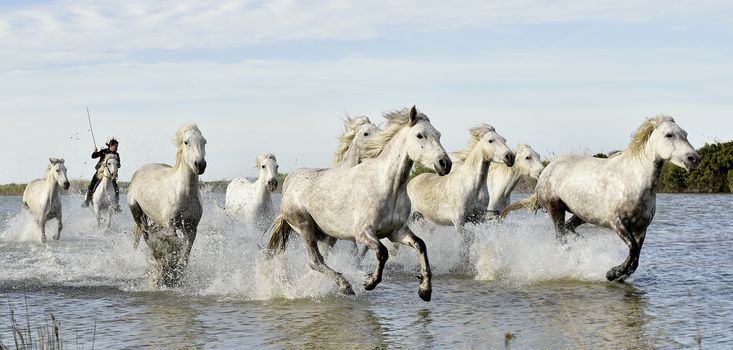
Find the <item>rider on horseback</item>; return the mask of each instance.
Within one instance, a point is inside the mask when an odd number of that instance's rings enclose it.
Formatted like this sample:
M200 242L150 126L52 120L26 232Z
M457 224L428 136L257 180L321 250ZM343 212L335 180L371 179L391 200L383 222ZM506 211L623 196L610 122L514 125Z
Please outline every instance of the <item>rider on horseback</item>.
M107 147L100 150L95 149L91 156L94 159L99 158L99 160L95 166L96 171L89 185L85 200L81 206L87 207L91 204L93 195L95 190L103 175L103 173L99 171L105 161L107 154L117 158L118 162L120 161L120 157L117 151L118 147L118 142L113 136L106 144ZM121 210L119 204L119 188L115 179L113 181L113 185L115 193L115 198L114 211L120 212Z

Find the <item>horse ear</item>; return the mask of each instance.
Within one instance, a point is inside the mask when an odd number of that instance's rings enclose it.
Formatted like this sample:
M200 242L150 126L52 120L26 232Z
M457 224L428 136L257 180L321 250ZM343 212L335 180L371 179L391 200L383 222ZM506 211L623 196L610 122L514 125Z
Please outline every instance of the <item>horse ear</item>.
M410 111L410 125L413 126L418 122L416 107L417 106L413 105Z
M59 159L55 158L49 158L49 160L51 164L55 164L59 163Z

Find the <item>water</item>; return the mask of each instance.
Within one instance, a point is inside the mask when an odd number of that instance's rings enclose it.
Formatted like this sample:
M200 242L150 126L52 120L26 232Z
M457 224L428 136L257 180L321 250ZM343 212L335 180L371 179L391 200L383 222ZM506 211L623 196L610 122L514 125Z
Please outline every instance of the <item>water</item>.
M374 269L372 253L360 264L352 257L349 243L338 243L326 262L353 283L356 296L339 295L335 283L307 267L305 250L299 239L294 239L284 258L268 261L259 252L268 237L230 222L222 211L223 195L205 193L205 212L191 256L190 270L183 287L161 291L151 284L144 244L137 251L132 248L132 221L128 211L116 217L111 229L98 229L90 209L80 208L81 196L63 196L65 227L59 242L50 241L56 222L48 224L49 244L41 244L29 215L21 210L20 197L0 197L0 342L14 344L9 328L9 307L13 308L21 325L42 326L51 313L61 321L62 339L68 348L91 348L92 336L96 348L392 348L503 348L507 331L515 336L510 345L515 349L598 348L694 348L699 340L704 348L733 348L733 195L658 195L657 215L648 232L639 268L627 284L605 282L605 270L622 262L628 251L612 231L587 226L579 229L585 238L563 245L556 242L548 216L519 213L500 226L492 223L468 228L478 235L471 252L471 274L457 275L458 249L453 229L443 227L428 233L424 227L414 228L426 241L434 275L432 302L426 304L417 297L417 260L413 251L403 246L388 262L383 283L370 293L360 288L366 274Z

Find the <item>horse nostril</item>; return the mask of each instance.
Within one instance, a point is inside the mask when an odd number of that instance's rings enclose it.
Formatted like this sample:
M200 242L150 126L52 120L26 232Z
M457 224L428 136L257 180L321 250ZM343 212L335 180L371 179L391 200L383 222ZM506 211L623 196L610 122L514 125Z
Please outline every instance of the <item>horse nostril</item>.
M439 165L443 168L445 168L446 164L445 166L445 162L442 158L440 161L439 159Z
M699 162L699 158L697 157L692 156L688 156L687 160L693 163L695 163Z

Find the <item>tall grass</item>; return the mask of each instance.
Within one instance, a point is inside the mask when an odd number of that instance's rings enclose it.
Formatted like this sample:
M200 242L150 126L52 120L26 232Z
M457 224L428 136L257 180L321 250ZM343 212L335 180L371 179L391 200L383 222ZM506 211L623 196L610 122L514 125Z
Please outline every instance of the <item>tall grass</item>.
M62 350L67 349L68 342L64 341L62 329L62 323L52 312L45 316L41 324L38 323L34 315L32 323L28 307L27 299L24 296L25 308L25 322L23 322L23 316L16 318L16 311L8 299L8 312L9 330L12 335L12 339L8 339L6 345L2 331L5 331L0 327L0 350ZM84 349L84 342L77 329L73 347L78 350ZM91 349L93 350L96 336L96 322L95 320L91 338Z

